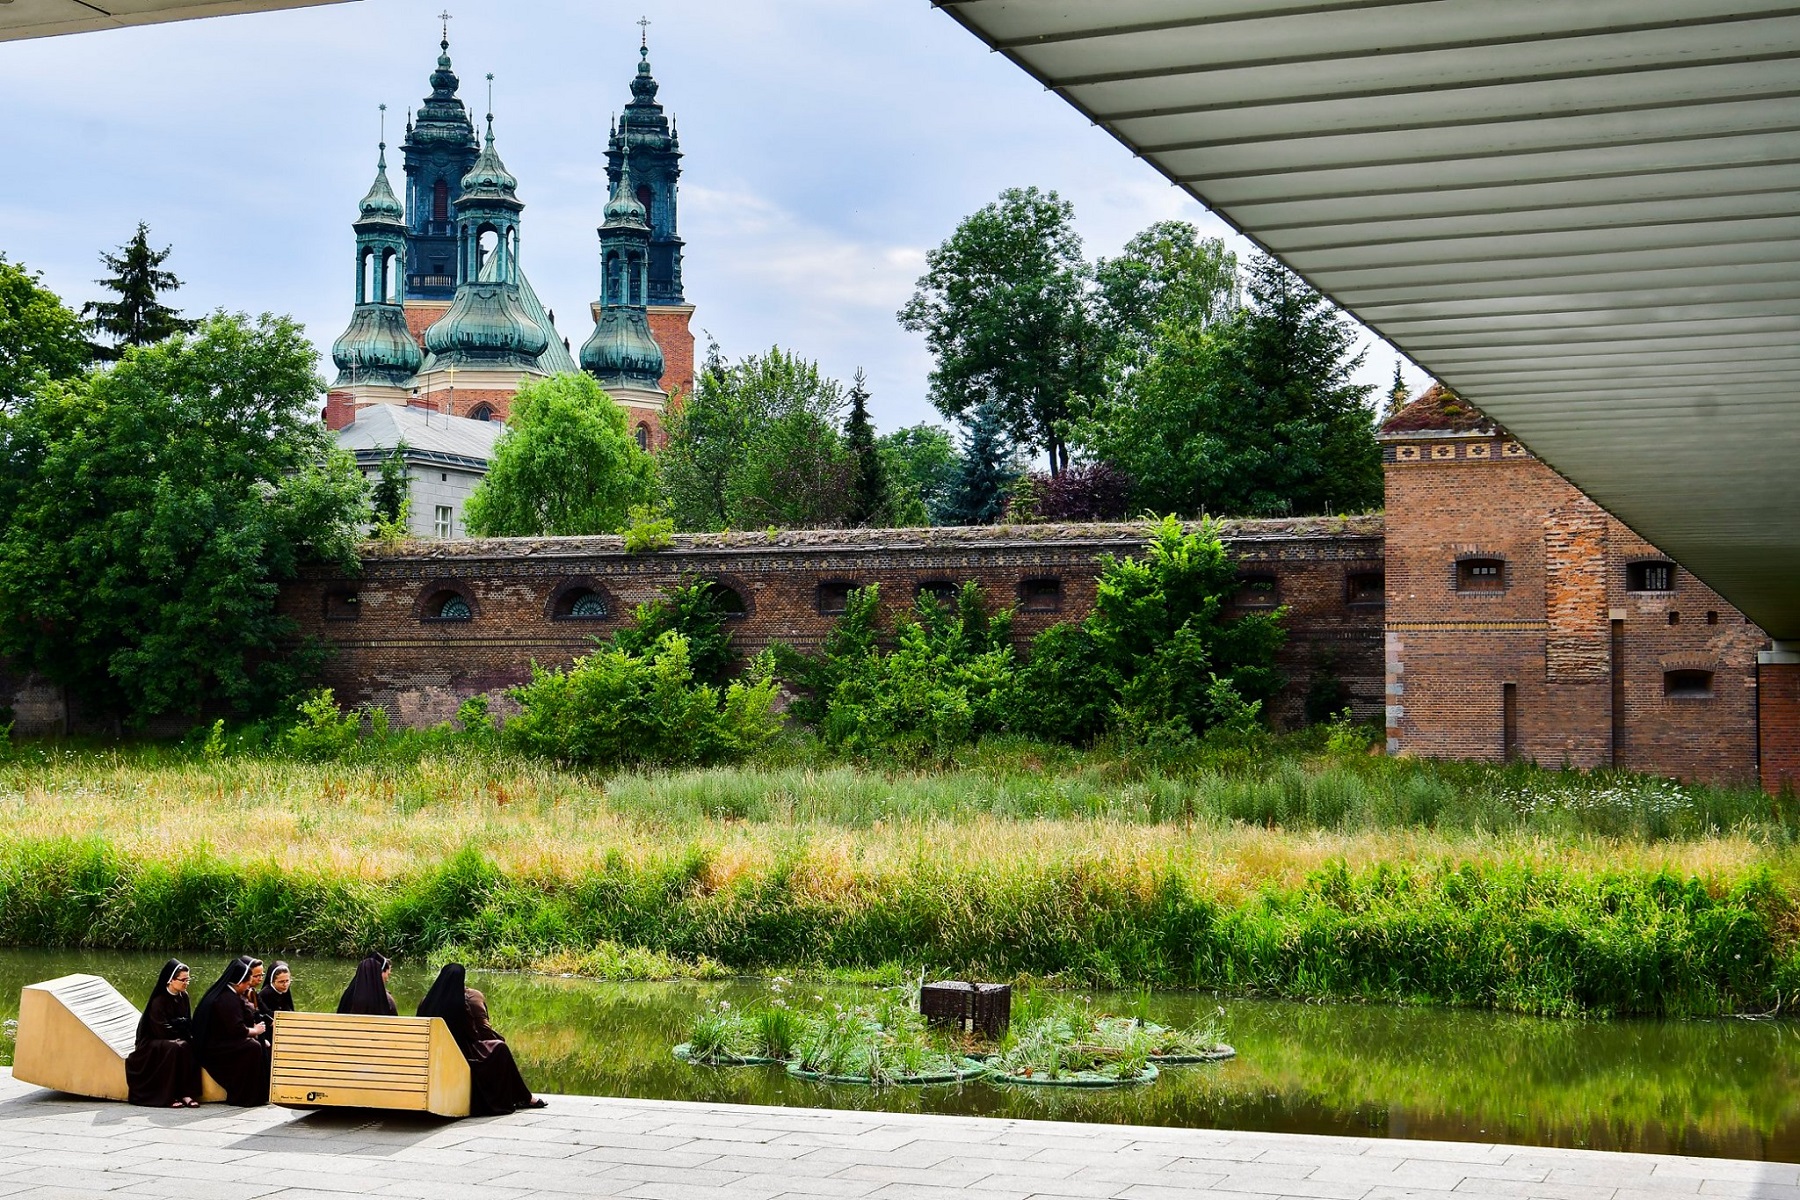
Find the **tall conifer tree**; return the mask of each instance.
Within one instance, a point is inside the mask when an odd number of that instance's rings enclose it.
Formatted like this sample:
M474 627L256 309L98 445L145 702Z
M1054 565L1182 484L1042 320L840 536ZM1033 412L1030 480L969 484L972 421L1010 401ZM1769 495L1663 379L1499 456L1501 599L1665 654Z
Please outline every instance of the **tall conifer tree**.
M864 372L859 368L854 377L848 397L850 408L844 428L846 446L852 457L854 470L847 523L853 527L886 525L891 523L888 480L868 408L869 393Z
M171 246L155 251L149 245L147 223L140 222L133 238L114 254L101 252L102 262L114 275L95 281L119 297L114 301L96 301L85 304L82 312L93 332L111 340L111 344L94 344L95 355L106 360L118 360L125 348L158 343L175 334L193 331L197 323L182 317L178 311L162 303L161 296L183 286L174 273L161 269L173 250Z
M1013 462L1013 448L1007 436L1006 425L997 406L982 403L975 408L965 431L964 443L955 474L940 512L936 515L937 523L949 525L979 525L996 523L1004 513L1009 492L1018 475Z

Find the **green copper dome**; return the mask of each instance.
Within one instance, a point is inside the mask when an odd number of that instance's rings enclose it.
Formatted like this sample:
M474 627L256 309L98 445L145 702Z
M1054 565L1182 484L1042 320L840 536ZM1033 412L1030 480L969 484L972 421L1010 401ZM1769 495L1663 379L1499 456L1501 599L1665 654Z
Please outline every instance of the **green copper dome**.
M404 209L392 189L386 173L385 143L382 143L378 160L378 170L375 180L359 206L359 223L372 223L377 222L404 227Z
M658 390L664 367L664 355L651 335L643 308L613 306L603 309L593 332L580 349L580 363L583 369L597 378L605 386Z
M425 332L426 348L444 365L511 365L535 369L537 357L548 348L548 336L529 316L520 300L517 285L507 280L504 251L497 246L487 257L478 280L460 286L449 310Z
M491 114L489 113L484 147L469 171L461 180L461 195L458 199L459 208L471 202L517 204L516 190L518 181L505 167L496 151Z
M395 304L364 304L356 308L350 327L333 345L332 357L340 372L338 387L377 382L400 387L417 374L423 356L406 325L403 309Z
M628 160L622 159L620 179L614 188L604 211L605 224L609 227L624 226L635 226L648 229L647 211L636 195L631 183Z

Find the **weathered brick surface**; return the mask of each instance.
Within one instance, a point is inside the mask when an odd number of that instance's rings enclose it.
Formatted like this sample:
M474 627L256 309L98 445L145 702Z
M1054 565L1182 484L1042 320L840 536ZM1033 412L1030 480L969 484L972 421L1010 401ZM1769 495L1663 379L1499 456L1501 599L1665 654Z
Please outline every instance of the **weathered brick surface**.
M629 556L618 537L486 540L412 544L398 550L369 548L360 580L312 578L285 589L281 606L309 632L337 648L328 680L344 703L384 705L403 724L427 724L448 718L465 696L496 691L528 679L532 662L563 666L627 620L631 609L684 577L717 580L743 597L746 612L732 622L737 648L746 655L775 642L816 650L835 617L821 611L821 594L832 586L881 584L885 616L898 617L921 587L979 581L995 605L1019 605L1026 580L1056 579L1062 595L1055 607L1021 607L1015 623L1020 645L1055 622L1077 620L1091 608L1101 556L1131 554L1143 543L1141 525L1081 525L917 530L793 531L776 534L683 535L667 552ZM1245 571L1276 576L1278 601L1289 609L1290 639L1280 661L1291 679L1275 713L1286 724L1300 720L1314 671L1326 663L1345 689L1343 699L1365 717L1381 711L1381 606L1350 602L1348 577L1382 569L1381 518L1230 522L1225 532ZM556 603L570 587L590 587L608 602L605 619L572 619L555 616ZM465 598L475 613L472 621L431 620L431 600L450 590Z
M1697 779L1742 781L1756 774L1756 654L1766 635L1699 581L1677 567L1673 592L1647 593L1628 590L1629 563L1663 556L1499 430L1485 423L1467 430L1406 429L1386 442L1387 672L1390 748L1397 753L1499 760L1505 751L1505 684L1515 687L1516 754L1549 765L1608 765ZM1505 562L1505 589L1491 594L1458 591L1456 565L1464 557L1500 558ZM1713 672L1710 697L1665 696L1665 672L1683 669Z
M1763 787L1773 796L1786 790L1800 790L1800 663L1765 663L1759 667L1759 692L1761 701L1759 711Z
M664 356L664 371L659 384L669 397L692 393L694 387L696 339L689 326L693 310L691 306L659 307L650 308L647 314L651 334Z

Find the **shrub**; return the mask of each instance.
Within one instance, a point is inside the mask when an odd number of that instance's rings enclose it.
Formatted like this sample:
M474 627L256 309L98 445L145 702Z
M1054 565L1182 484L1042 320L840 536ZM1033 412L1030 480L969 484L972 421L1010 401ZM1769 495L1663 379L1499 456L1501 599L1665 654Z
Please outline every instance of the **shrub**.
M357 747L362 715L358 712L341 712L330 689L321 689L308 695L299 705L299 719L282 736L282 745L289 753L309 761L326 761L342 758ZM220 724L209 737L209 749L216 737L221 745L223 729Z
M826 743L864 754L878 750L910 757L946 758L955 747L987 734L1002 732L1010 708L1015 665L1010 644L1011 610L989 615L980 585L967 582L952 605L945 605L929 594L919 596L911 615L896 624L894 650L882 654L878 644L878 587L857 590L818 658L802 668L799 681L814 690L814 699L802 710L817 720Z
M667 632L679 633L687 643L689 661L694 677L702 681L715 683L724 679L732 662L733 654L716 588L703 580L691 580L668 588L661 599L636 607L632 625L619 631L613 639L613 646L629 654L644 656Z
M1124 472L1105 462L1072 465L1059 474L1033 473L1021 479L1015 487L1009 504L1008 518L1015 521L1047 521L1066 522L1115 521L1125 519L1130 512L1132 482Z
M577 660L567 671L533 668L533 681L510 692L523 710L503 727L503 744L512 749L572 764L609 766L638 762L704 765L743 759L773 738L780 728L771 658L758 657L746 681L736 681L723 689L696 681L687 638L672 629L663 633L641 654L618 646L603 647Z
M1227 616L1227 601L1236 588L1236 566L1213 521L1204 521L1191 533L1171 516L1154 525L1143 558L1105 559L1093 611L1080 625L1046 631L1035 642L1017 690L1014 728L1042 736L1076 740L1092 739L1102 731L1154 734L1160 740L1181 740L1219 725L1243 731L1259 723L1261 704L1278 691L1283 679L1274 667L1275 654L1285 637L1281 624L1285 611Z

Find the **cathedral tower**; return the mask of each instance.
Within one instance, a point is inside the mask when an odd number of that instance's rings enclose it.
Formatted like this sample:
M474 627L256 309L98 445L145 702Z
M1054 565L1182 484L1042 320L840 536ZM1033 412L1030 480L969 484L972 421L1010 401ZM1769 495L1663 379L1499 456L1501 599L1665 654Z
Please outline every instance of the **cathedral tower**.
M671 397L693 390L694 339L688 324L695 308L686 302L682 274L683 242L678 233L678 188L682 155L677 132L657 99L659 87L651 72L646 38L641 40L640 59L630 85L632 97L608 140L607 171L610 192L615 195L628 170L632 194L644 210L648 231L645 306L648 325L666 360L659 387ZM593 306L598 321L602 305Z
M435 72L431 75L432 92L409 123L402 149L407 185L406 207L408 235L406 299L449 302L457 286L455 208L462 178L470 171L480 151L471 119L458 95L459 82L448 54L447 23Z
M359 216L353 226L356 236L356 302L351 324L333 346L332 357L340 372L327 404L339 423L347 423L359 404L382 401L404 403L405 392L423 357L407 326L402 300L407 246L407 229L401 204L391 188L386 171L385 141L381 142L376 178L359 206Z
M596 307L596 327L580 351L581 368L595 376L615 401L622 406L642 448L660 443L661 417L667 397L660 384L665 365L663 353L650 331L646 301L650 293L652 232L645 209L634 186L629 162L623 164L605 211L605 221L599 232L602 264L602 295Z
M517 181L498 156L490 113L484 148L460 183L460 193L453 206L456 280L454 299L446 313L425 332L425 346L431 356L420 376L429 406L455 415L500 416L523 375L551 374L538 360L549 348L552 336L524 299L524 279L519 267L520 215L524 206L516 196ZM457 394L456 373L462 372L461 395Z

